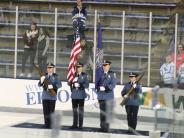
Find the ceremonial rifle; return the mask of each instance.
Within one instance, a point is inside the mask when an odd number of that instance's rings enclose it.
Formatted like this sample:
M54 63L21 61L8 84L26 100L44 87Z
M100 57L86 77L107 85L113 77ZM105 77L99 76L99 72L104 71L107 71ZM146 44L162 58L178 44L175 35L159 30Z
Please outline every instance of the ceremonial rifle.
M50 89L47 88L49 87L47 86L51 84L50 80L46 79L45 79L43 83L44 83L44 86L43 86L46 91L48 89L49 92L50 92L51 96L56 96L57 93L55 89L54 88ZM39 66L40 65L35 65L35 67L40 77L43 76L45 76L45 74L41 69Z
M130 96L130 93L131 95L134 91L135 93L135 89L132 85L131 88L129 90L126 94L128 96L124 97L123 98L123 99L121 103L119 104L122 106L124 106L127 102ZM136 83L137 83L141 80L144 75L144 72L140 74L136 79Z

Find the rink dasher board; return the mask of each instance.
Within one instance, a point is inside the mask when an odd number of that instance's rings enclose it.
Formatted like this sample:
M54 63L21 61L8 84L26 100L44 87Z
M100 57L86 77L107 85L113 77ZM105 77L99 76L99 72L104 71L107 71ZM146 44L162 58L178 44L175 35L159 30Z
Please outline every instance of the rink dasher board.
M0 106L5 107L13 107L31 109L42 109L42 102L41 98L42 92L42 87L38 87L38 80L15 79L4 78L0 78L0 85L1 83L0 92ZM160 88L157 93L158 97L159 98L155 99L155 94L150 87L144 87L142 88L144 96L139 111L139 116L151 117L155 117L155 111L153 107L156 101L161 107L158 110L158 117L172 119L173 117L173 112L175 112L179 119L183 117L184 111L184 95L183 90L178 89L174 90L169 88ZM71 110L72 105L71 104L71 96L70 98L71 93L70 88L67 84L67 82L62 82L62 86L59 90L58 88L57 97L56 110ZM94 88L95 87L93 83L90 83L89 89L86 89L87 96L85 100L85 112L94 112L98 113L99 111L98 105L97 94ZM122 85L117 85L114 91L115 101L114 112L118 114L126 114L124 108L119 105L122 99L121 96L121 92L124 86Z

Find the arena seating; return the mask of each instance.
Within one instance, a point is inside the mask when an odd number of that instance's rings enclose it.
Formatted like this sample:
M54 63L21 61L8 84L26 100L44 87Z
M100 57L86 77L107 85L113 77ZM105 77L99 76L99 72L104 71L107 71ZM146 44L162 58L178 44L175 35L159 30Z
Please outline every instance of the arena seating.
M159 67L159 59L158 52L162 53L167 47L167 43L161 43L162 39L166 39L170 37L170 34L166 35L162 35L167 30L167 25L171 18L171 11L176 5L175 1L150 1L148 2L143 0L139 1L117 0L118 1L106 0L102 0L98 1L92 0L85 1L85 2L89 9L86 31L87 41L93 42L94 20L94 6L99 10L99 16L102 20L103 40L102 39L105 53L104 58L113 61L112 68L120 77L121 43L121 30L122 8L126 11L125 38L125 49L124 58L125 56L124 69L125 77L124 81L126 82L127 73L131 71L140 72L147 69L148 52L148 32L149 30L148 25L149 13L147 9L149 7L153 14L152 41L152 62L157 68L152 70L152 74L157 74L152 79L152 84L159 79L158 71ZM53 51L54 29L54 7L58 7L58 19L57 50L57 71L62 70L61 75L66 76L68 61L69 61L70 49L65 48L68 40L67 36L72 34L71 15L71 8L75 1L71 0L58 1L56 0L51 1L43 0L19 0L14 3L5 3L0 5L2 7L0 10L4 17L0 21L1 30L0 31L0 52L2 57L8 54L10 59L5 58L1 58L0 64L0 68L8 68L12 71L1 71L0 76L3 77L13 76L14 51L15 23L15 5L18 4L19 6L18 38L18 69L17 76L20 72L21 60L21 55L23 48L22 35L25 29L29 27L31 19L37 21L39 27L48 28L51 35L51 47L49 52L52 56L48 58L53 61ZM107 9L110 4L112 6L112 10ZM104 10L100 10L99 5L103 6ZM66 81L66 77L61 78ZM38 3L36 7L34 3ZM129 9L125 8L129 6ZM147 76L145 76L146 81Z
M85 0L85 3L92 4L97 4L95 3L102 4L111 4L116 5L116 4L120 5L124 5L129 6L129 5L134 6L162 6L160 7L167 6L165 7L172 6L176 6L176 5L175 1L171 0L161 0L163 1L157 0L155 1L151 0L141 0L137 1L133 0ZM22 2L52 2L57 3L55 2L62 3L72 3L72 4L76 2L75 0L51 0L53 1L43 0L18 0L19 3L19 1Z

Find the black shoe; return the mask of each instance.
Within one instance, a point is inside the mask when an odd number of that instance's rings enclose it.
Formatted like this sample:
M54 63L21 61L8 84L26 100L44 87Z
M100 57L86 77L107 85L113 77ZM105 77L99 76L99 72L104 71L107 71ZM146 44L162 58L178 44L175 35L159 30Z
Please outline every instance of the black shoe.
M82 129L83 129L83 126L80 126L77 128Z
M109 131L109 129L101 128L97 130L99 131L97 132L103 132L108 133Z
M44 129L47 127L44 125L42 126L40 127Z
M102 128L100 128L96 131L100 132L104 132L104 129Z
M51 129L51 127L47 125L43 125L42 128L45 129Z
M134 133L130 130L128 130L124 133L131 134L132 134Z
M110 132L109 131L109 129L105 128L104 131L106 133Z
M70 129L77 129L79 127L72 125L72 126L68 128Z

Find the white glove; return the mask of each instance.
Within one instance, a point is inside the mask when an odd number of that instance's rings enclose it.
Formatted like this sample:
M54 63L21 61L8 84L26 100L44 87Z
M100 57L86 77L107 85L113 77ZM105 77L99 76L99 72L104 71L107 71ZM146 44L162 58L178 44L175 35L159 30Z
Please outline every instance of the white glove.
M133 85L133 88L136 88L137 84L135 82Z
M48 85L48 89L53 89L53 85L49 84L51 85Z
M76 88L80 87L80 84L78 83L74 83L74 85Z
M74 82L76 82L78 79L78 77L75 77L73 81Z
M44 82L45 78L45 76L41 76L40 80L42 84Z
M127 98L128 98L128 95L125 95L122 97Z
M105 91L105 87L104 86L100 86L100 91Z

